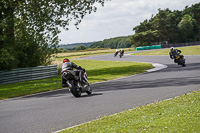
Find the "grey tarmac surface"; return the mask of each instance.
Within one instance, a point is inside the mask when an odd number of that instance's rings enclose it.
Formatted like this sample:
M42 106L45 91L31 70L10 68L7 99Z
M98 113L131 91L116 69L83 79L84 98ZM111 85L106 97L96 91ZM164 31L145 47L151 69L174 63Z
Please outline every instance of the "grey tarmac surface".
M200 56L185 56L187 67L182 67L177 65L167 56L131 56L127 54L121 58L117 57L113 57L113 54L109 54L103 55L85 57L84 59L103 60L128 61L148 62L166 64L167 68L158 71L145 73L105 82L92 84L93 91L92 95L83 94L82 98L74 98L71 93L69 93L68 89L65 89L28 96L4 100L0 100L0 133L49 133L77 125L82 123L100 118L101 116L114 114L125 110L134 108L139 106L174 97L193 91L200 89Z

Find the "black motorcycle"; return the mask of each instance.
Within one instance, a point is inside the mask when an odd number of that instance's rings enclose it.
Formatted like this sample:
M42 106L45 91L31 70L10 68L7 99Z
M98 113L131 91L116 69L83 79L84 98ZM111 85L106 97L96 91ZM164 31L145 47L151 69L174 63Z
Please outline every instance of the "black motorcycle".
M120 59L124 54L124 52L122 50L119 55Z
M187 65L185 65L185 60L186 60L183 55L181 55L177 54L175 58L175 62L179 64L177 65L182 65L183 67Z
M74 70L77 71L83 71L82 79L83 77L83 83L80 83L79 79L78 81L77 79L78 75L79 77L78 73L76 73L77 75L76 74L77 77L76 77L69 72L67 72L67 71L63 73L63 79L64 77L67 81L68 79L68 86L70 91L74 96L74 97L78 98L76 97L81 97L81 94L86 92L88 95L92 94L92 89L89 83L88 82L87 75L85 70Z

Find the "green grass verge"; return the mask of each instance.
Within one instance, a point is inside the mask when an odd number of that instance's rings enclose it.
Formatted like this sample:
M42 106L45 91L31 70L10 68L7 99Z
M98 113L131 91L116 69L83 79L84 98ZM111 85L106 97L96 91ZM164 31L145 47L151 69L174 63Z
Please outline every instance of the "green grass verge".
M174 133L178 132L183 133L199 133L200 129L200 91L196 91L191 93L168 100L157 102L136 108L131 110L127 110L123 112L113 115L109 116L105 116L97 120L91 121L72 128L69 128L65 130L60 132L61 133L118 133L122 132L135 133L141 132L162 133Z
M114 52L108 52L110 51L106 52L107 51L103 52L92 53L82 52L74 52L73 54L67 53L68 54L62 53L64 54L59 54L55 59L59 61L61 61L65 58L75 59L79 58L93 55L96 55L109 54Z
M88 76L88 79L90 83L94 83L104 81L110 80L123 77L128 76L145 72L148 69L154 68L153 67L151 64L135 62L130 62L112 61L105 61L83 60L74 60L73 62L77 64L83 66L81 67L86 68Z
M183 52L180 54L187 55L200 55L200 45L196 46L194 46L184 47L176 48L179 49ZM143 52L131 54L134 55L169 55L170 49L163 49L159 50L147 51Z
M61 64L63 59L66 58L68 58L72 60L83 57L94 55L110 54L113 53L114 55L115 49L101 49L97 50L99 49L95 50L91 49L90 51L85 50L83 51L73 51L64 53L60 53L54 54L52 55L53 63L56 64ZM131 51L135 51L135 49L133 48L124 48L125 52Z
M83 67L87 70L88 78L90 83L94 83L119 78L136 74L145 72L145 70L152 68L154 67L150 64L145 63L125 62L105 61L85 60L74 60L73 62ZM5 99L14 97L27 95L42 92L59 89L62 88L61 85L61 78L62 77L58 76L57 77L42 79L38 80L28 81L16 83L1 85L0 86L0 99Z

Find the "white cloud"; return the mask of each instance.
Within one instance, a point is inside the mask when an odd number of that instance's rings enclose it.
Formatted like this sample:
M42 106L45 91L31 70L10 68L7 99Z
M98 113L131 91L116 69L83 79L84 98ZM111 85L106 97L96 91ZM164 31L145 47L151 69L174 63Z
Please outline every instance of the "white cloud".
M86 15L79 26L78 25L79 29L78 31L73 24L71 24L68 31L64 31L63 29L59 36L61 40L60 44L77 43L82 42L86 42L99 41L104 39L116 37L121 36L131 35L135 33L132 31L133 27L137 26L138 25L146 19L150 19L152 15L156 15L158 12L158 8L164 9L168 8L171 10L182 10L187 6L191 6L191 5L199 2L199 0L167 0L163 1L159 0L112 0L105 3L104 8L103 6L102 8L100 4L97 4L97 12L94 12L91 14Z

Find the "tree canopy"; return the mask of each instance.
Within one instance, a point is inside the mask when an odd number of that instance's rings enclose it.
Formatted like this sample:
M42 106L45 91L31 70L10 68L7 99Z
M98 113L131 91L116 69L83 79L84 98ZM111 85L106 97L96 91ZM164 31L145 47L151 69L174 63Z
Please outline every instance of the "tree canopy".
M136 32L135 33L131 38L131 42L136 46L139 46L150 45L156 42L161 42L166 41L169 43L180 43L187 42L200 41L200 3L195 4L190 7L186 7L183 11L180 11L176 10L172 11L168 8L163 10L159 9L158 10L159 12L153 17L149 20L145 20L137 26L132 29Z
M50 63L50 56L56 47L59 41L58 35L59 31L59 26L67 30L70 21L75 20L75 26L77 26L81 21L86 14L97 11L97 9L94 4L97 3L104 4L105 0L27 0L1 0L0 3L0 70L9 69L20 67L27 67L41 65L45 65Z
M76 51L80 50L84 50L88 48L87 47L83 45L80 45L75 48Z
M94 43L90 45L90 48L109 48L113 49L118 48L127 48L131 47L130 38L130 36L126 36L124 37L117 37L103 40L103 41L94 42Z

